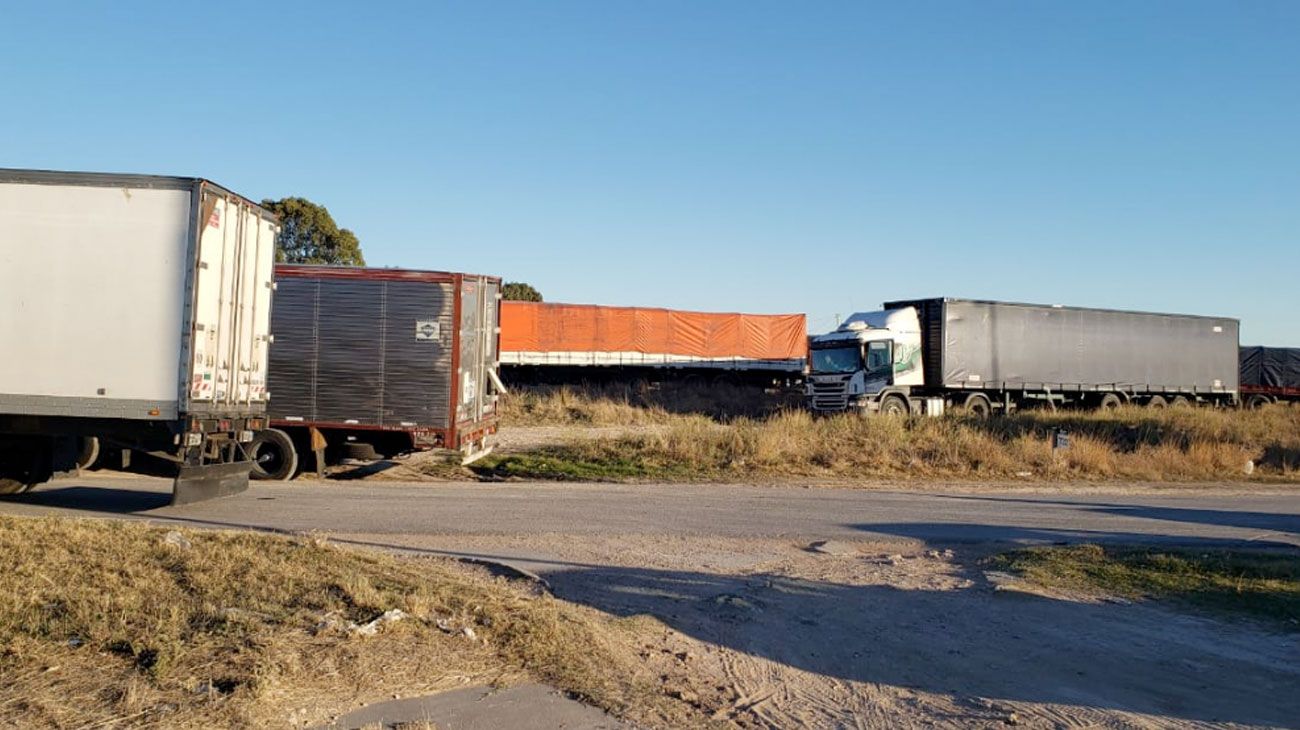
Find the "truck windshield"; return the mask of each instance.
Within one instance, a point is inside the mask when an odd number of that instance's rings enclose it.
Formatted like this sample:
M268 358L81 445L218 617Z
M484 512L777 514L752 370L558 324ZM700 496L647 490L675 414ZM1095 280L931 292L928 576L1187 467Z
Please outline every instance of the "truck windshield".
M862 367L862 358L860 348L856 345L819 349L813 349L811 353L812 359L812 371L818 373L854 373Z

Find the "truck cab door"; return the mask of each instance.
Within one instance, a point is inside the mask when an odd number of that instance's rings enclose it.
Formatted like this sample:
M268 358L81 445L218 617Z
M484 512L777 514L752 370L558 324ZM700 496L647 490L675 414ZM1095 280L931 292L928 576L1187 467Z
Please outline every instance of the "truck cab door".
M890 340L877 340L868 342L865 347L864 362L866 371L865 377L868 384L893 385L893 379L894 342Z

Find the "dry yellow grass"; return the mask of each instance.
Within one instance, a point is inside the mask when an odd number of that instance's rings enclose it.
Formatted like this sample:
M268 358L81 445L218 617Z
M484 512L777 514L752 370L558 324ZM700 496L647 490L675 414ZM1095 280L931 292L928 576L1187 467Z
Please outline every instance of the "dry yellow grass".
M663 428L640 434L576 442L547 453L551 465L567 461L588 465L615 464L611 477L719 477L754 474L805 476L1003 478L1030 475L1041 478L1150 480L1154 481L1241 480L1300 481L1300 408L1275 407L1254 411L1203 409L1146 410L1132 407L1105 413L1031 411L985 421L961 416L902 419L848 415L820 418L792 409L761 420L739 419L723 425L702 416L673 416ZM505 460L495 468L504 473L544 477L544 470L533 469L526 456ZM1055 452L1051 447L1051 433L1058 428L1070 432L1070 447Z
M699 724L691 707L662 695L658 675L636 656L648 636L662 629L648 619L620 619L531 592L451 562L342 549L315 538L296 539L237 532L184 532L186 545L170 545L163 530L132 524L73 520L0 518L0 726L22 727L288 727L318 724L361 703L485 682L507 682L526 677L550 682L615 712L652 725ZM367 623L392 608L410 615L365 638L347 632L347 622Z

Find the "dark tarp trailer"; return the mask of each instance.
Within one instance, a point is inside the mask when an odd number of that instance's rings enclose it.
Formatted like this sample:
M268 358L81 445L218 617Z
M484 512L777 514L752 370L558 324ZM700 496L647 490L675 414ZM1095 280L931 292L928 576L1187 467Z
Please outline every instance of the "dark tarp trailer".
M1230 318L1163 314L971 300L935 299L885 302L886 309L914 306L920 318L926 387L936 388L1075 391L1106 390L1133 393L1235 394L1238 390L1238 321Z
M1257 346L1242 346L1240 350L1240 375L1243 388L1249 387L1275 389L1300 389L1300 348L1267 347Z
M322 432L346 433L352 440L409 443L408 448L436 447L460 450L481 445L486 435L496 431L497 411L492 381L497 363L500 279L457 273L389 269L291 265L278 265L269 372L270 412L273 425L284 430L312 427Z

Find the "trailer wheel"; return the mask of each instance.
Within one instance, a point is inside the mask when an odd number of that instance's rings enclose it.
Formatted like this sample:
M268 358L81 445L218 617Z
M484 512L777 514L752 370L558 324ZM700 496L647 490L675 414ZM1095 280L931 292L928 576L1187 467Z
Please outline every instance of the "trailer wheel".
M51 462L52 446L49 439L18 437L7 445L0 440L0 495L10 495L23 493L50 479L53 474Z
M1255 410L1271 404L1273 401L1269 396L1261 394L1253 394L1245 401L1246 409Z
M1123 405L1123 401L1116 393L1105 393L1100 399L1097 404L1097 410L1102 411L1108 411L1116 409Z
M1162 395L1156 395L1147 400L1146 407L1154 409L1164 409L1168 407L1168 402Z
M910 410L906 401L901 397L897 395L890 395L885 397L881 404L880 411L882 415L894 417L904 417L910 414Z
M981 419L990 417L993 410L991 401L987 396L981 393L972 393L966 397L963 405L967 413L973 416Z
M11 495L23 493L33 486L24 476L18 474L16 470L0 473L0 495Z
M366 442L357 442L346 442L339 444L337 448L338 458L343 460L366 461L373 461L378 460L380 456L376 448L373 444Z
M1173 408L1189 408L1193 405L1191 400L1181 394L1177 396L1174 396L1170 402L1170 406Z
M275 429L267 429L257 433L247 449L253 464L250 475L254 479L276 481L284 481L292 478L297 471L298 463L298 456L292 440L285 432Z

